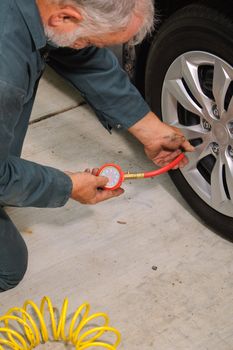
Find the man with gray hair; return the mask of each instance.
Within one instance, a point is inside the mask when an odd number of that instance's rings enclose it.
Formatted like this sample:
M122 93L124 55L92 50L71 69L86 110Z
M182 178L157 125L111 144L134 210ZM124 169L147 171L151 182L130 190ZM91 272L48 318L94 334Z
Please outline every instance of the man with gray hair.
M71 198L85 204L93 204L123 194L123 189L112 191L99 190L109 181L104 177L96 177L94 172L66 173L57 169L21 159L21 152L39 80L43 72L46 59L48 64L77 88L85 99L93 108L102 124L109 130L116 128L126 129L144 145L146 154L158 165L164 165L174 159L182 150L193 151L192 147L184 138L180 131L162 123L152 112L137 90L130 82L126 74L120 67L116 58L105 46L129 42L138 43L153 29L154 9L152 0L1 0L0 9L0 162L0 291L5 291L16 286L24 276L27 266L27 248L19 232L3 209L4 206L31 207L61 207ZM182 167L187 163L187 159L183 159Z

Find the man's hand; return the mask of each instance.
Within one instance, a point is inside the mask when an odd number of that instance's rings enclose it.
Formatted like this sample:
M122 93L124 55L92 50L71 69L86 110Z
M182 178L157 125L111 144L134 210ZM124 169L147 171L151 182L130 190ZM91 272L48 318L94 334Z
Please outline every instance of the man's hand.
M160 119L153 113L151 112L142 119L130 128L129 127L129 132L135 136L144 146L145 152L148 157L157 165L161 167L166 165L175 159L182 151L187 152L193 152L195 149L185 138L181 131L177 128L168 125L160 121ZM188 163L188 159L185 157L179 164L177 167L182 168Z
M85 172L79 172L75 173L65 172L71 179L73 184L73 188L71 198L83 204L96 204L98 203L114 197L117 197L124 193L124 190L122 188L113 191L109 190L105 190L101 189L108 183L108 178L100 176L96 176L98 169L92 169L92 174L88 168Z

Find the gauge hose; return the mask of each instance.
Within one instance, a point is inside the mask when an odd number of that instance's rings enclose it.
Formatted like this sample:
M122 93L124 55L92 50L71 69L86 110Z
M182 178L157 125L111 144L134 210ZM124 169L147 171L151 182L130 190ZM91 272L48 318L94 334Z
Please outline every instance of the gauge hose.
M32 300L27 300L24 304L22 308L16 307L11 308L4 316L0 317L0 350L10 349L15 350L31 350L40 344L46 343L50 341L62 341L67 344L72 344L76 350L81 350L99 348L111 350L116 350L120 342L121 338L119 331L109 326L109 317L104 313L98 313L89 315L90 305L87 303L82 304L71 317L67 317L68 303L68 298L65 299L60 314L58 309L54 307L49 297L44 297L39 308ZM104 335L114 336L114 341L102 340ZM49 319L49 328L46 324L47 319ZM95 325L101 320L101 326ZM69 318L69 324L66 323Z
M151 172L137 173L125 173L124 176L124 180L131 179L150 178L163 174L169 171L179 164L180 162L184 157L185 156L184 153L181 153L178 157L167 165L156 170L150 171Z

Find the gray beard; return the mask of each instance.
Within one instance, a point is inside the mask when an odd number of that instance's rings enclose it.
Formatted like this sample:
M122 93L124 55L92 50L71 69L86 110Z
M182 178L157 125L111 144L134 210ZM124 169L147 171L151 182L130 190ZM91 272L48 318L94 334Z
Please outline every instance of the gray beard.
M79 35L78 36L78 31L75 31L72 33L57 34L52 28L45 25L44 28L45 34L47 38L50 42L56 46L61 47L68 47L72 46L77 39Z

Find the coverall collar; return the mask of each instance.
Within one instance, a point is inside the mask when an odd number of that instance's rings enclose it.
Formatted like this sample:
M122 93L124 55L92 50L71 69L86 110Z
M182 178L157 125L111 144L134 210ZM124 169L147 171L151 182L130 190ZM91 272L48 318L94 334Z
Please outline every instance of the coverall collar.
M46 38L42 22L37 5L35 1L36 0L15 0L22 14L30 32L34 42L36 49L38 50L42 48L46 45Z

